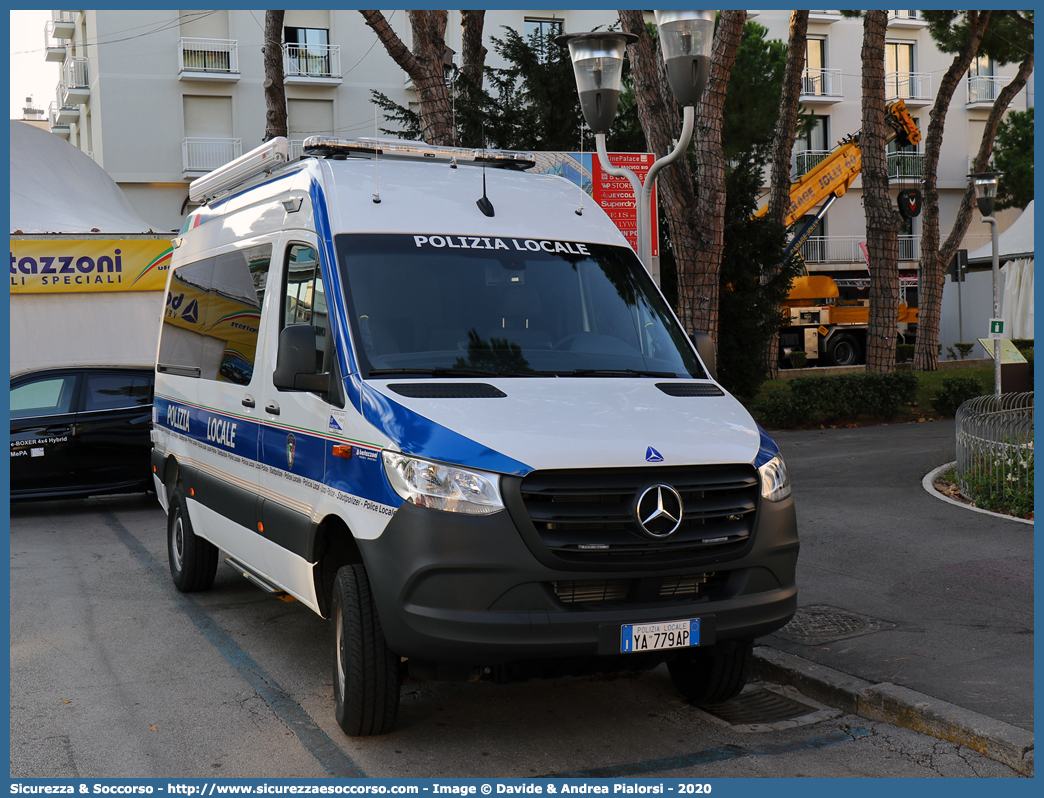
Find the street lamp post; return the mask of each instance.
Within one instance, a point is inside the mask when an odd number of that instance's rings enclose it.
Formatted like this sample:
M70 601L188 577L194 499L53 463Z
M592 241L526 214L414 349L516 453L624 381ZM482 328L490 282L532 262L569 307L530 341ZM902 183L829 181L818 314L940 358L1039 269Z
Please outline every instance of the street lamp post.
M999 240L996 220L993 215L1001 172L992 171L968 175L975 189L977 206L983 218L980 220L991 225L992 265L993 319L1000 318L999 280ZM999 337L994 339L994 393L999 397L1001 393L1001 346Z
M659 274L652 269L652 236L651 197L657 174L663 168L683 156L691 139L695 117L694 107L702 94L708 78L714 18L713 11L654 11L661 47L672 92L683 109L683 126L681 136L672 152L656 161L649 169L644 184L632 170L613 166L608 159L605 137L615 116L620 91L624 48L638 39L633 33L597 32L565 34L556 38L557 43L569 49L585 122L595 135L596 151L607 174L628 179L634 192L639 258L659 286Z

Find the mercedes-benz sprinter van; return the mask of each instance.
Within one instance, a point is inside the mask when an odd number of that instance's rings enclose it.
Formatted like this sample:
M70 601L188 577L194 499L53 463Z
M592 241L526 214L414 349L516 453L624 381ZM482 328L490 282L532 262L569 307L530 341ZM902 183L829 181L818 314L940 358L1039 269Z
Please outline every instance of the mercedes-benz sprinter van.
M796 611L797 526L786 468L774 442L713 378L713 356L701 356L615 224L563 177L525 173L535 159L527 153L433 147L416 142L310 138L300 159L286 160L287 140L278 138L190 184L195 208L175 241L157 359L152 463L157 494L168 514L169 563L175 585L184 592L209 589L220 558L267 591L287 593L333 623L335 716L349 736L385 733L394 725L402 680L485 679L501 680L653 667L665 662L679 691L698 703L725 700L742 689L753 639L783 627Z

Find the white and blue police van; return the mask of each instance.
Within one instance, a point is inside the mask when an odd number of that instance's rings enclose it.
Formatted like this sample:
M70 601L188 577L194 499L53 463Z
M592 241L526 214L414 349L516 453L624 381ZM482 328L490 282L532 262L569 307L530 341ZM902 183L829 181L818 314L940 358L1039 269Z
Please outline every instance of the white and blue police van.
M666 667L677 689L697 704L726 700L743 689L754 638L782 628L796 610L795 568L799 545L790 483L777 447L738 401L716 384L707 338L694 345L617 227L563 177L527 173L533 154L429 146L422 143L312 137L299 158L287 160L287 140L276 139L190 184L196 203L175 241L157 357L152 464L157 494L168 515L168 553L173 582L182 592L210 589L221 559L263 589L291 595L333 624L335 716L347 735L385 734L394 725L402 680L519 679Z

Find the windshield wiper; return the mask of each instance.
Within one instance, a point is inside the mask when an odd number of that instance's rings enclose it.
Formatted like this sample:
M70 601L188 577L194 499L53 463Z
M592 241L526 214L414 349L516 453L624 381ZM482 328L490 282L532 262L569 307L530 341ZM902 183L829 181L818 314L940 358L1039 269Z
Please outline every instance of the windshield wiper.
M571 371L559 373L559 376L572 376L577 377L592 376L599 377L636 376L660 378L677 378L677 374L673 372L658 371L631 369L605 369L585 368L583 369L575 369Z
M370 369L368 377L408 374L412 374L443 377L529 377L540 376L535 372L516 372L475 369L404 367L405 368L390 368Z

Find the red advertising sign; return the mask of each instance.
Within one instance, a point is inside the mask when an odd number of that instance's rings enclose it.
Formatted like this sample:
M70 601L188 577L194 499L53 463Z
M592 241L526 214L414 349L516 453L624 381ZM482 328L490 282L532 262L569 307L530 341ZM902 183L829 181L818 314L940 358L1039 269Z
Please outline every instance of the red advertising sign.
M633 188L628 178L611 176L604 171L597 154L592 154L592 180L593 184L592 197L609 216L625 236L634 250L638 252L637 231L637 213ZM653 153L608 153L610 162L613 166L627 168L636 174L643 184L650 168L656 159ZM652 222L651 237L653 257L658 257L657 199L655 185L652 194Z

